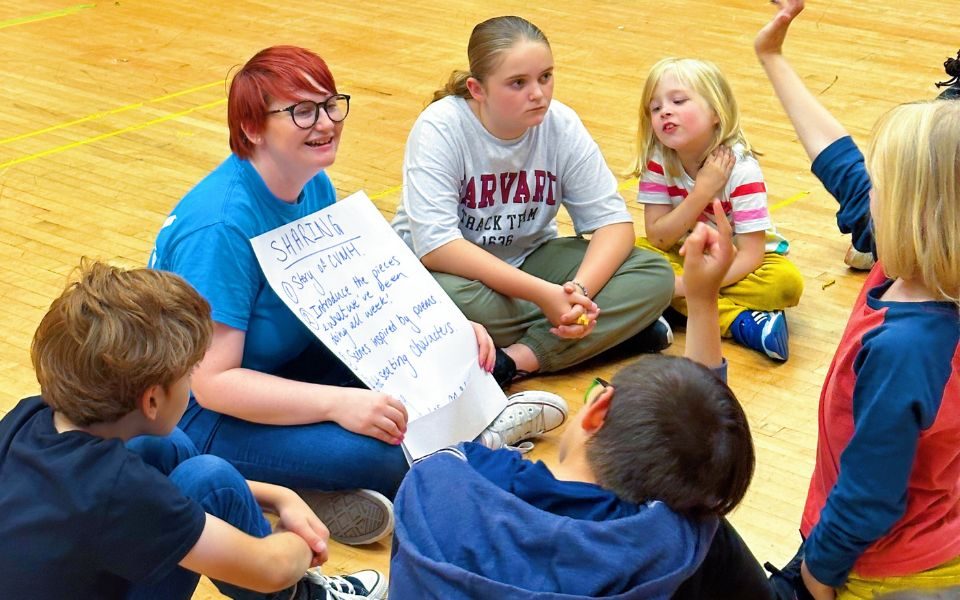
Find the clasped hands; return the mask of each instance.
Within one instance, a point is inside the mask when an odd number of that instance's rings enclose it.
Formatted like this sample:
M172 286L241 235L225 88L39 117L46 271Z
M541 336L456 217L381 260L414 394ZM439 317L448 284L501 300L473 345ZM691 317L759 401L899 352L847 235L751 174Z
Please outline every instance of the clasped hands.
M580 339L590 334L595 328L600 311L598 305L582 293L582 288L571 280L561 285L548 283L541 300L538 304L553 326L550 330L552 334L565 339Z

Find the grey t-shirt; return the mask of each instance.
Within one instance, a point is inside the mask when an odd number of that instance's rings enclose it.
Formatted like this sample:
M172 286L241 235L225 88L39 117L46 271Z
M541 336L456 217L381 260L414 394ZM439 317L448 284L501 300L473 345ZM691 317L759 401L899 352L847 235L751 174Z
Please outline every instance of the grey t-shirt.
M496 138L485 129L464 99L450 95L428 106L419 116L407 140L404 162L402 198L392 225L419 258L456 238L471 241L513 266L520 266L525 258L545 242L557 236L556 214L561 204L566 207L578 234L590 233L605 225L633 221L617 188L617 182L596 145L574 111L554 99L540 125L528 129L519 139L506 141Z

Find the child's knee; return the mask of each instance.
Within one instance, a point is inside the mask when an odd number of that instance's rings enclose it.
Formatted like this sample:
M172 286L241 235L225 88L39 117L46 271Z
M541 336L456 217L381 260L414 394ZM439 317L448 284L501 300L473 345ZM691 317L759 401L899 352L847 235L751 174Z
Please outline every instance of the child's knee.
M787 263L790 267L781 269L779 275L776 288L780 297L780 304L784 307L790 307L795 306L799 303L804 287L804 280L799 270L791 263Z
M199 453L191 439L179 429L175 428L169 435L164 437L156 436L137 436L126 443L127 448L141 457L145 463L168 475L179 465L189 459L198 455Z
M385 467L382 482L377 490L392 500L395 496L403 479L409 470L409 466L401 451L398 456L396 455L391 456L383 463Z
M665 308L673 299L676 285L677 277L682 274L681 270L675 268L667 258L663 256L659 256L660 260L656 263L655 267L651 267L651 285L655 286L657 296L662 302Z
M169 475L169 479L177 486L184 495L193 498L202 498L212 491L228 488L244 489L248 487L245 478L227 461L219 457L211 455L197 455L183 462Z

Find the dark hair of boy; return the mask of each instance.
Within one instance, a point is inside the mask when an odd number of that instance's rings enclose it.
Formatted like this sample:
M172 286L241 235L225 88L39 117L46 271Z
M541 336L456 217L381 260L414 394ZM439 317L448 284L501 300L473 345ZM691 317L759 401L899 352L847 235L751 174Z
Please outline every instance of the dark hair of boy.
M600 485L613 491L623 499L634 502L663 501L675 511L692 516L725 515L738 505L745 494L753 475L755 458L748 422L742 408L730 388L709 369L689 359L670 356L650 355L620 370L611 383L615 391L604 424L587 442L587 457Z
M182 278L172 273L147 269L125 270L102 263L86 261L81 264L79 276L53 303L39 325L32 342L31 356L44 401L77 426L114 422L135 409L138 398L151 386L159 384L166 387L186 375L203 358L212 334L209 304Z

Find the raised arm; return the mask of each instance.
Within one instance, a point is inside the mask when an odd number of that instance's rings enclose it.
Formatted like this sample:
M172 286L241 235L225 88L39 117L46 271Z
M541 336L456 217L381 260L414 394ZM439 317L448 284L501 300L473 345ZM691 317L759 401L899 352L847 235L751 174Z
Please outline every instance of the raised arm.
M840 141L849 135L845 129L809 91L782 53L782 46L790 25L804 7L804 0L772 0L780 8L772 20L759 31L754 42L755 51L780 101L793 125L804 148L813 163L812 170L841 205L837 213L837 223L841 232L852 234L853 246L861 252L871 252L873 245L872 224L869 212L869 196L871 184L863 166L863 157L851 140Z
M829 145L848 134L844 128L814 96L807 88L782 53L782 47L790 25L804 8L804 0L771 0L780 8L773 19L759 31L754 41L755 52L800 140L810 159L814 159Z
M702 223L697 224L680 249L680 254L684 256L684 270L682 279L687 291L688 318L686 330L685 356L715 370L723 364L718 311L718 295L721 284L730 267L736 253L732 241L732 228L724 214L719 200L715 200L713 206L717 219L717 231Z

